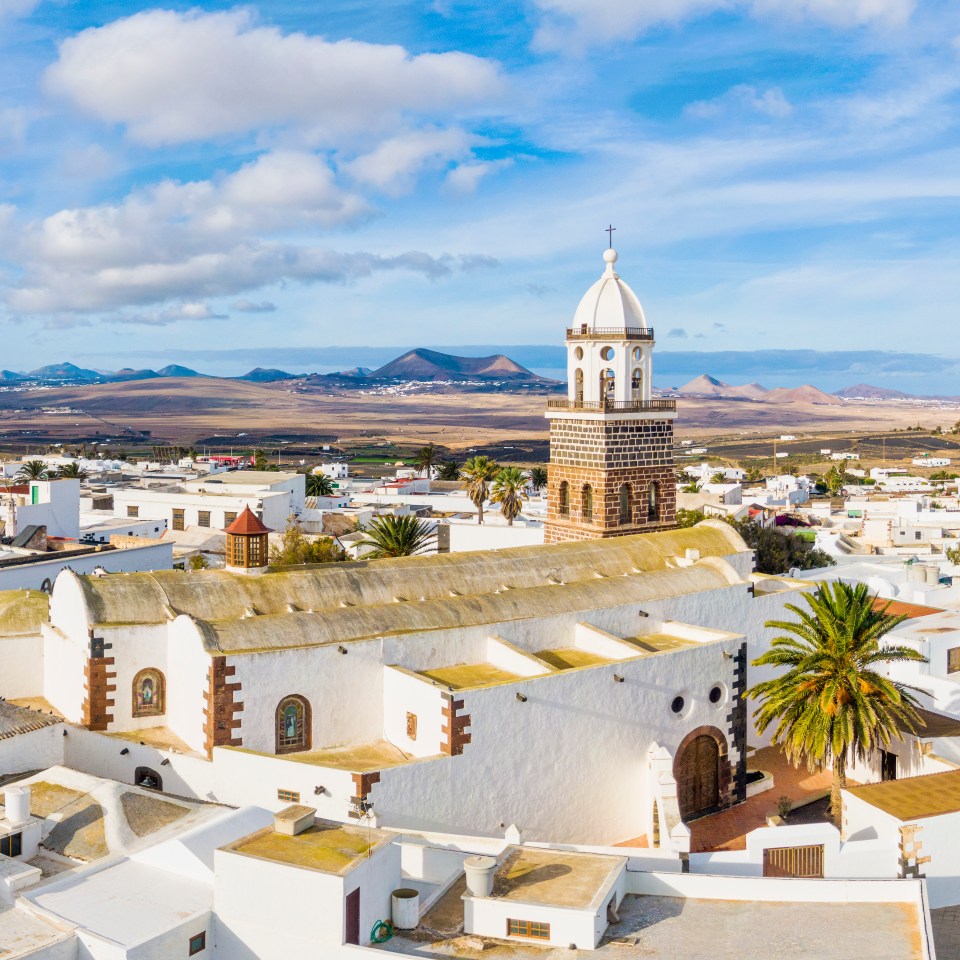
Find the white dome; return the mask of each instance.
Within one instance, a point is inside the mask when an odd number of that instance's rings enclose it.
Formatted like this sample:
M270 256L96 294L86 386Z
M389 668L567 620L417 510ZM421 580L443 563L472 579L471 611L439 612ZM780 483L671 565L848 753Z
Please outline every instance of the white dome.
M581 300L574 317L573 328L585 326L590 329L605 328L646 328L646 322L642 306L631 288L623 282L613 268L618 256L615 250L609 249L602 255L607 266L600 279L590 287Z

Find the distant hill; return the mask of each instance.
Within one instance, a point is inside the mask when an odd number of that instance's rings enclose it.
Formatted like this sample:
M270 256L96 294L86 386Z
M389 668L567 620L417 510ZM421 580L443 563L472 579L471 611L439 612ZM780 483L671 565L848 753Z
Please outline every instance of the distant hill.
M274 382L294 379L298 379L297 375L286 372L278 369L257 367L249 371L244 375L234 378L236 379L254 382Z
M876 399L880 400L897 399L913 399L913 395L894 389L884 388L861 383L834 392L834 396L846 399Z
M795 388L777 388L769 391L764 398L766 402L783 404L790 403L798 403L824 405L843 405L843 400L808 384Z
M359 366L339 372L338 376L362 378L370 376L374 372L371 368L360 366Z
M164 378L182 378L205 377L207 376L187 367L175 364L170 364L156 371L156 376Z
M370 379L395 379L425 381L461 380L465 379L480 380L516 381L525 380L537 381L543 379L501 354L481 358L457 356L419 348L403 355L369 374Z
M755 400L765 399L770 391L759 384L753 383L740 386L735 386L724 382L710 375L702 374L676 390L678 394L682 395Z
M29 376L36 379L63 380L86 382L98 381L103 379L103 375L95 370L85 369L68 362L57 364L46 365L31 371Z
M19 382L28 378L23 375L9 370L0 370L0 382Z
M110 375L107 379L114 382L119 382L140 380L155 379L159 376L157 372L149 369L139 369L123 368Z

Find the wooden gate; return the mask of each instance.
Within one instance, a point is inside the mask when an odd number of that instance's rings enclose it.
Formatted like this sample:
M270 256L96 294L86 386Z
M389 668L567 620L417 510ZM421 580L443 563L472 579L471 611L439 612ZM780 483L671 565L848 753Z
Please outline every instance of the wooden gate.
M680 759L679 774L677 778L678 792L678 800L681 816L684 820L701 814L719 805L719 747L714 738L708 735L700 735L689 743Z
M824 845L811 845L794 847L768 848L763 850L763 877L824 878Z

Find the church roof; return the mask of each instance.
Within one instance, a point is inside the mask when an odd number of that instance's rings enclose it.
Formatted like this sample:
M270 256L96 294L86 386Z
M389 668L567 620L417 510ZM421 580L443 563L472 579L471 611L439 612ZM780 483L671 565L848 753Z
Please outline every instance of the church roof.
M585 325L589 329L612 328L646 328L646 320L640 301L631 289L613 269L618 256L615 250L609 249L603 253L607 267L600 279L589 288L578 305L573 322L574 329Z
M40 625L48 620L49 596L41 591L11 590L0 592L0 638L36 634L40 633Z
M601 540L392 559L338 563L276 571L252 578L224 571L163 571L75 579L85 598L89 625L116 623L161 623L181 613L210 622L242 619L254 611L255 619L298 612L365 608L387 604L410 611L423 602L485 597L507 599L513 591L626 577L632 574L667 570L691 548L703 558L731 556L749 550L731 526L719 521L706 521L693 528Z
M267 528L257 516L247 506L223 532L232 535L260 535L272 532L272 528Z

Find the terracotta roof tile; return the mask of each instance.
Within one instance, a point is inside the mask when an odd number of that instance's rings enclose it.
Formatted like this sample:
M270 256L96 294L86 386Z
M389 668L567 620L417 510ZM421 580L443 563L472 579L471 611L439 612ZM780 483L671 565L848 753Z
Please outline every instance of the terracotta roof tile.
M249 507L245 507L242 513L223 531L228 534L241 535L249 535L264 534L272 532L271 528L267 528L256 516Z
M891 615L906 615L909 619L913 619L943 613L942 609L938 608L876 597L873 603L874 610L884 610Z

